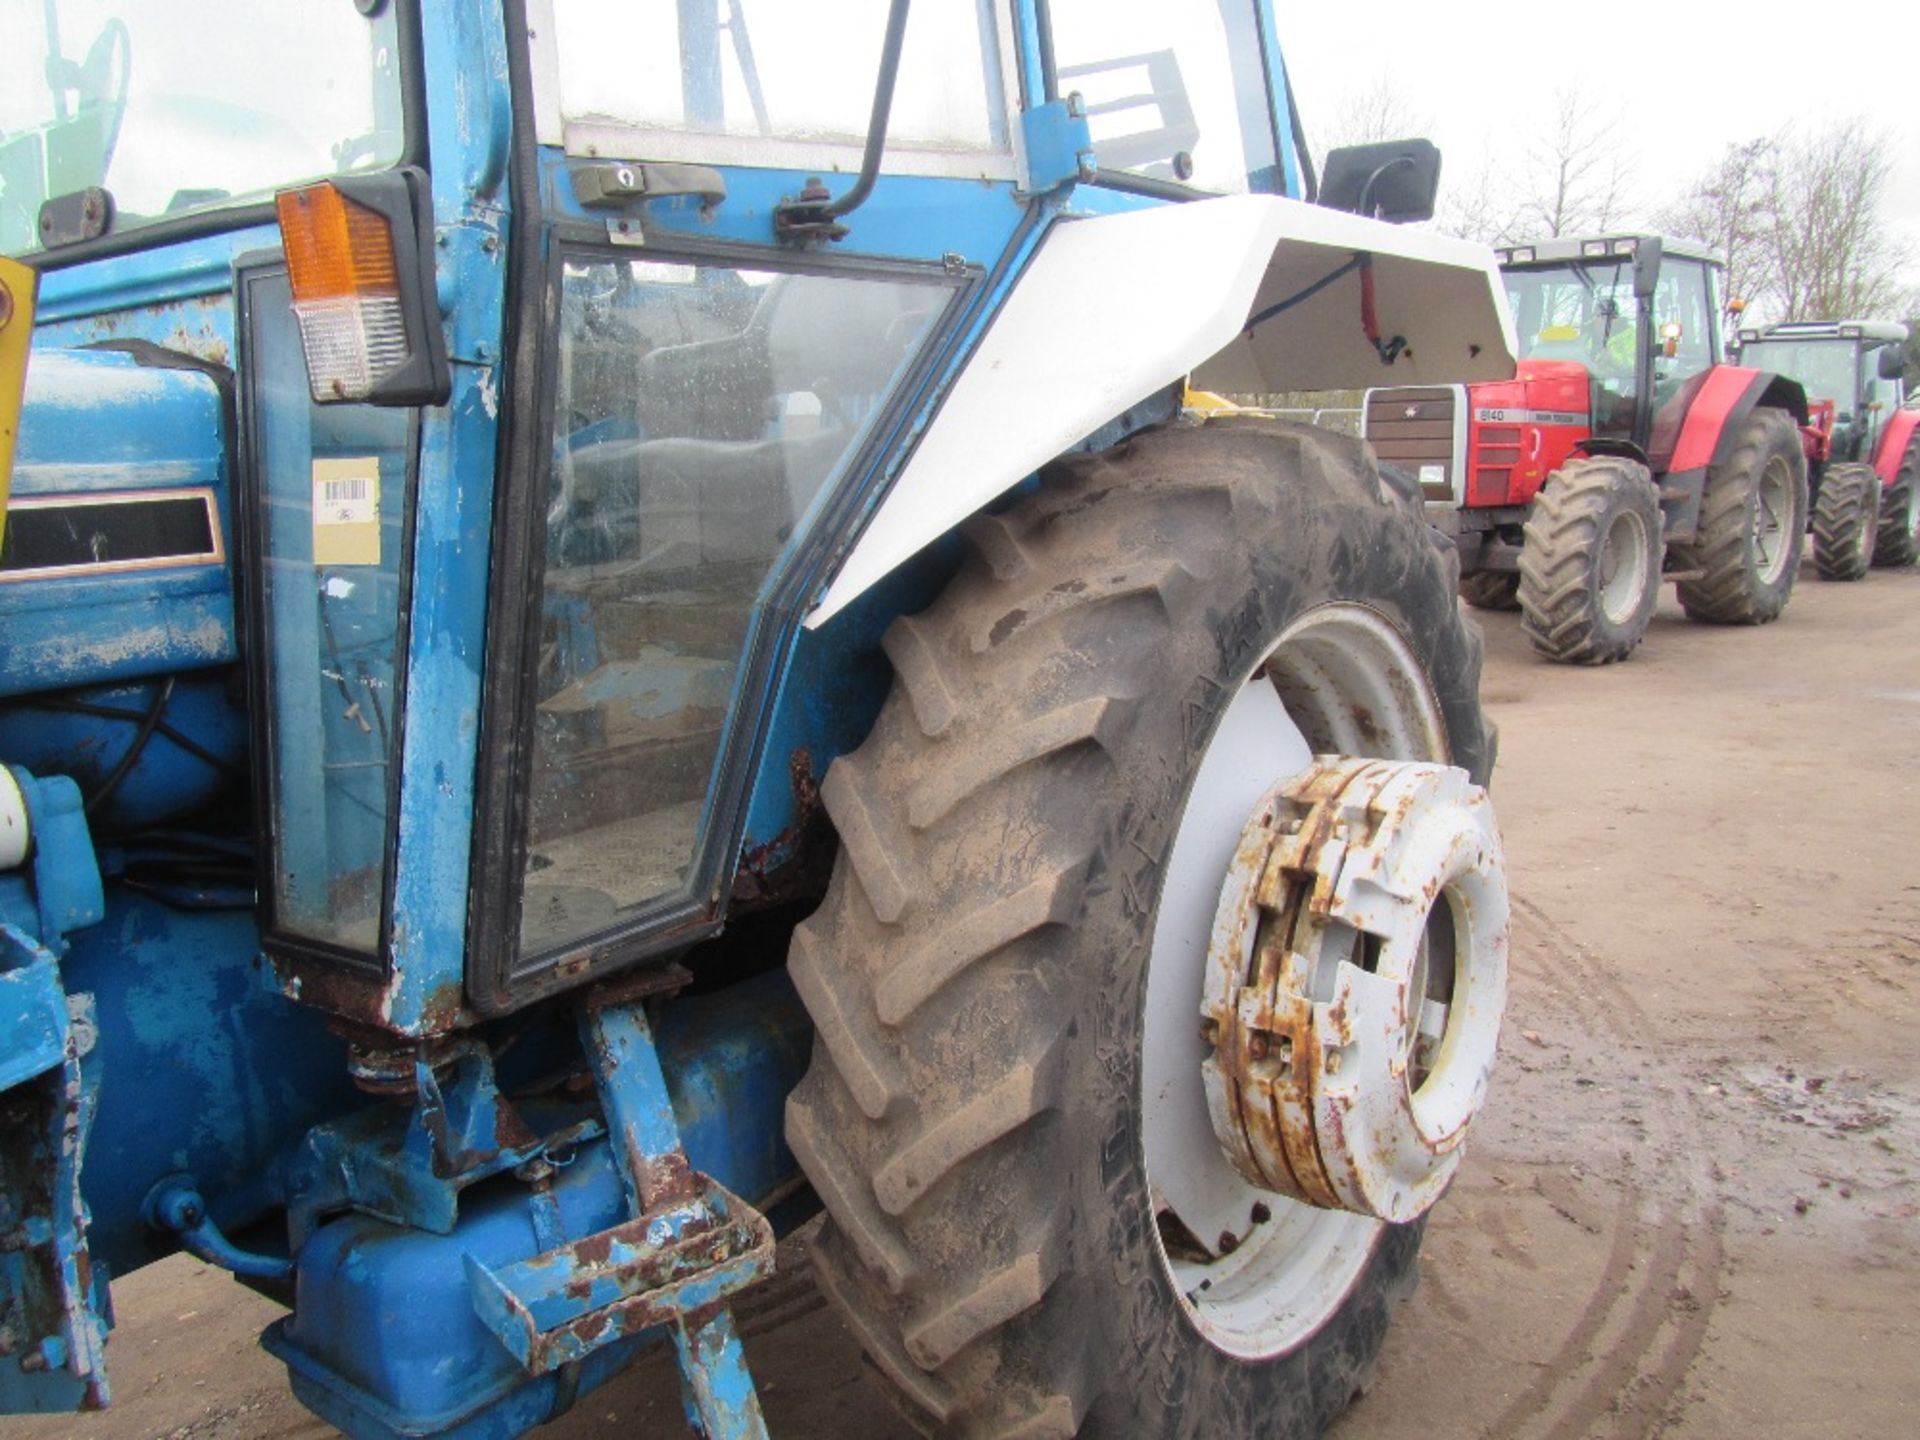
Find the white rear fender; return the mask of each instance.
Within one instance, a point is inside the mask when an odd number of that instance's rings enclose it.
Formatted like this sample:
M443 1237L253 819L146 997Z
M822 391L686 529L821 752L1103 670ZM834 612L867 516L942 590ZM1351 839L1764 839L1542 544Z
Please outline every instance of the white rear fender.
M1116 415L1182 377L1232 394L1511 378L1515 342L1494 255L1484 246L1270 196L1236 196L1060 222L1049 232L884 499L805 623L817 627L909 557ZM1360 271L1354 267L1305 298L1261 321L1274 307L1323 281L1363 251L1371 255L1379 333L1404 337L1405 349L1389 368L1362 329Z

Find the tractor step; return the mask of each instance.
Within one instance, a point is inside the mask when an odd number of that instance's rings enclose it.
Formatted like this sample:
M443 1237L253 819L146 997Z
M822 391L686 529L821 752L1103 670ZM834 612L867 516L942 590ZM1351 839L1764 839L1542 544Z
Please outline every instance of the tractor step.
M772 1272L775 1239L766 1218L696 1171L693 1194L620 1225L495 1270L467 1258L468 1279L475 1312L530 1374L541 1374L583 1357L601 1346L662 1324L687 1321Z

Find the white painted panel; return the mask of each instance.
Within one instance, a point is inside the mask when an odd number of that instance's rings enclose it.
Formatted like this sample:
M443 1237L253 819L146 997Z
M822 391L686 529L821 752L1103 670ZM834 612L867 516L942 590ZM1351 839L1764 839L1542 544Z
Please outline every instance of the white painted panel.
M911 555L1123 410L1190 372L1202 387L1237 393L1506 378L1513 373L1511 325L1492 252L1484 247L1267 196L1237 196L1062 222L1047 237L879 509L806 623L819 625ZM1405 334L1409 351L1388 370L1361 331L1357 271L1245 336L1243 326L1258 311L1321 280L1364 248L1375 255L1377 315L1385 335Z

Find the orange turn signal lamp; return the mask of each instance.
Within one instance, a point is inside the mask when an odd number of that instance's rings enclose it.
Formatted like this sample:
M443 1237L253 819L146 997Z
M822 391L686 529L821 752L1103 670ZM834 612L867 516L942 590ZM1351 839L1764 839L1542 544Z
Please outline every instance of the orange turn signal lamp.
M435 301L432 253L421 241L432 229L425 179L417 171L401 170L372 176L344 177L278 193L276 208L313 399L320 404L357 402L391 406L442 403L450 391L446 346Z

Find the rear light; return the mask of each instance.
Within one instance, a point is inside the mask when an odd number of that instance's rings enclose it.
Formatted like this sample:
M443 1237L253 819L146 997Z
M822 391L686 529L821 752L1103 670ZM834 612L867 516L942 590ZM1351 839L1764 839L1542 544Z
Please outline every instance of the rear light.
M1529 246L1525 247L1516 247L1507 253L1510 263L1525 264L1533 262L1536 257L1536 251L1534 247Z
M444 339L435 306L430 253L422 247L425 183L406 171L325 182L279 193L276 205L312 398L318 403L364 402L387 405L441 403L448 396L449 378Z
M1609 242L1604 240L1583 241L1581 248L1583 256L1592 257L1598 256L1603 257L1609 253Z

